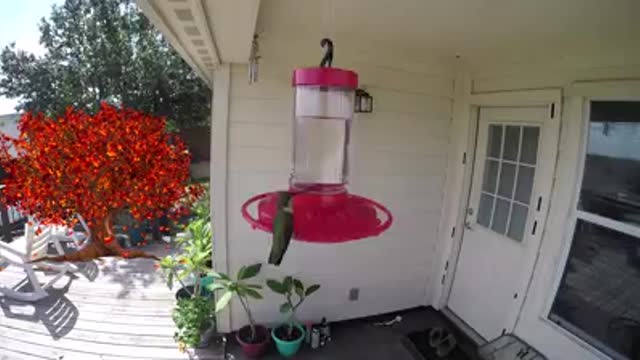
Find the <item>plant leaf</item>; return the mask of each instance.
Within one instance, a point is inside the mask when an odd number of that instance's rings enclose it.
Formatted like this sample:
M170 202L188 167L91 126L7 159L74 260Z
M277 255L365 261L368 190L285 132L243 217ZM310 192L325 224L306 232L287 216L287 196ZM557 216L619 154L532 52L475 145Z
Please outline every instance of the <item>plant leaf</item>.
M224 289L225 287L223 284L219 283L210 283L212 284L207 284L205 287L208 291L213 292L217 290Z
M293 285L293 279L291 276L287 276L284 278L283 285L285 292L291 292Z
M280 307L280 312L283 314L285 314L292 310L292 308L290 304L288 303L283 303Z
M211 276L215 278L223 279L229 281L231 281L231 278L227 275L223 273L213 272L211 272Z
M263 286L258 284L246 284L246 287L254 289L263 289Z
M309 296L310 295L316 291L320 288L320 285L316 284L310 286L306 289L305 296Z
M245 270L242 275L243 275L242 278L239 274L238 279L241 280L248 279L256 276L259 272L261 268L262 264L258 263L253 265L252 265L245 268L243 269Z
M283 284L282 284L276 280L270 279L269 278L266 282L267 286L274 292L278 293L279 294L285 294L286 292L286 290L284 288Z
M173 271L169 271L167 278L167 284L170 289L174 288L173 287L174 273Z
M294 279L293 281L294 285L294 289L296 293L299 297L303 297L304 295L304 287L302 283L299 279Z
M258 291L248 288L246 288L244 289L247 295L255 299L259 299L257 300L263 299L263 297Z
M215 310L215 312L218 312L222 310L227 306L230 301L232 297L233 293L228 291L229 292L226 292L220 297L216 303Z
M246 271L247 267L246 266L242 266L239 270L237 274L237 278L238 280L242 280Z

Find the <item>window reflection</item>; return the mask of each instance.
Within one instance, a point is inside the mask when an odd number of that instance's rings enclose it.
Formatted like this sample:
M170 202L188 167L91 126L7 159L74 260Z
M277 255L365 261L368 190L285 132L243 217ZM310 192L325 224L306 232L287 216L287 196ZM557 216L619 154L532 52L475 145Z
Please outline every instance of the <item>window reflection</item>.
M640 102L592 102L592 114L589 129L589 138L579 208L585 211L597 214L617 221L634 224L640 224Z
M591 114L583 179L578 207L577 221L570 251L561 282L550 313L550 318L579 337L616 359L640 360L640 239L637 235L640 231L640 102L609 102L591 102Z
M607 352L611 353L610 348L632 360L640 359L640 239L597 225L578 219L568 262L558 292L551 311L551 318L577 335Z

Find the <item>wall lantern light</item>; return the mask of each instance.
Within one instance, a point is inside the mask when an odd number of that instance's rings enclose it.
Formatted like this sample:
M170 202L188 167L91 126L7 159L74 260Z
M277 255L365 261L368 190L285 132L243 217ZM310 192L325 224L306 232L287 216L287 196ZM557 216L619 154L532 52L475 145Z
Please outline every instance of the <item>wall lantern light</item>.
M355 109L354 109L356 113L373 113L373 98L368 92L360 88L355 90L355 102L354 100Z

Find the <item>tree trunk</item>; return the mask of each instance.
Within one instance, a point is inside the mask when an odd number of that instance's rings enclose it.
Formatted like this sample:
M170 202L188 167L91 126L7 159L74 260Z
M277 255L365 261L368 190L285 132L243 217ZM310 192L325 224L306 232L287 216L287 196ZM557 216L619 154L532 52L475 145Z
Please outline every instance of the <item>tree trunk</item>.
M112 231L112 215L110 214L104 220L94 222L95 226L90 227L92 236L89 243L74 252L64 255L48 257L49 256L34 260L32 262L46 261L55 262L83 262L104 257L120 257L128 259L139 258L148 258L156 260L160 260L157 256L145 252L141 250L133 249L126 249L122 248L116 239Z

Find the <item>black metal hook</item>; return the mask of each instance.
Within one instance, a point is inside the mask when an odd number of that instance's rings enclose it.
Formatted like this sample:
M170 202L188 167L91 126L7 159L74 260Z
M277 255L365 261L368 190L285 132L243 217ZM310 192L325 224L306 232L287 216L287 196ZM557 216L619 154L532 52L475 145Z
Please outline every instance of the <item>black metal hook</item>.
M323 38L320 43L321 47L325 49L325 53L321 61L320 66L321 67L330 67L332 66L333 56L333 43L331 39L327 38Z

